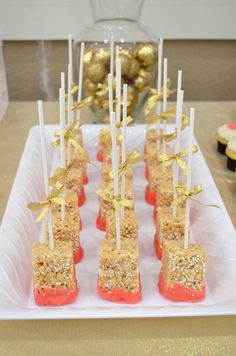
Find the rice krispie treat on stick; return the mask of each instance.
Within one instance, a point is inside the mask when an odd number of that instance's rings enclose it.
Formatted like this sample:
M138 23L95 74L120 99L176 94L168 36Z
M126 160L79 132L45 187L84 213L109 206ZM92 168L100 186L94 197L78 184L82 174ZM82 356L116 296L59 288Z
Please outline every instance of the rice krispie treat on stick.
M71 169L68 173L66 181L66 188L69 190L71 190L77 193L78 201L78 206L81 207L84 203L86 199L85 193L83 185L83 180L84 172L82 167L78 167Z
M106 199L102 198L101 193L99 196L99 192L104 192L108 191L108 193L112 193L113 187L112 183L108 185L107 182L102 182L100 185L98 193L99 197L100 205L98 216L96 220L96 225L99 230L105 231L106 229L107 220L112 210L114 210L114 207L111 199ZM134 200L133 184L129 181L127 181L126 188L126 199L133 202ZM133 205L132 208L125 208L128 209L133 209Z
M147 149L148 145L154 143L156 146L157 140L157 133L155 128L151 128L147 129L146 133L144 149L144 154L148 153L147 152Z
M156 219L155 224L156 222L156 233L154 239L154 245L157 258L160 259L162 258L163 245L166 241L173 240L177 241L179 240L183 241L184 237L185 229L185 209L178 207L176 217L173 217L173 207L158 207L157 210Z
M133 240L126 240L122 239L122 245L121 249L117 249L116 241L112 239L106 239L101 242L99 256L98 290L98 293L101 297L110 301L130 304L139 302L141 299L141 291L139 271L138 260L139 262L139 252L137 242Z
M137 239L138 237L139 226L137 217L134 211L129 209L127 211L125 208L124 213L124 217L120 219L122 220L120 222L121 238L126 239ZM111 238L115 239L116 237L115 215L114 210L113 209L112 211L107 214L107 223L106 232L107 230L106 236L107 238Z
M85 156L81 155L81 153L76 148L72 146L71 149L71 156L72 160L79 160L78 169L79 167L82 171L82 182L85 186L88 183L89 179L88 180L87 169L87 164L88 162ZM84 151L86 150L83 147L83 145L79 144Z
M160 293L166 298L174 301L183 302L199 302L205 298L205 281L206 259L206 254L204 248L199 244L190 243L187 249L183 249L183 241L166 241L164 245L161 272L160 272L158 285Z
M111 139L110 128L108 127L100 129L99 138L98 149L97 158L99 161L103 161L104 157L111 152Z
M75 265L76 264L82 260L84 254L83 249L80 243L80 220L78 220L78 215L76 214L70 214L66 213L65 215L65 219L66 220L62 221L61 216L61 214L58 214L54 215L53 222L53 235L55 240L58 241L70 241L72 244L74 260Z
M171 185L172 184L173 174L173 170L171 166L164 168L156 162L156 165L152 165L150 168L149 173L149 181L146 188L145 195L146 202L151 205L156 205L157 201L157 190L159 182L163 180L164 182L165 180L166 184Z
M56 242L54 248L55 249L50 249L49 243L36 242L33 244L32 255L33 268L34 290L35 301L38 306L57 306L73 302L76 298L79 291L76 280L74 267L72 245L70 241L65 242Z

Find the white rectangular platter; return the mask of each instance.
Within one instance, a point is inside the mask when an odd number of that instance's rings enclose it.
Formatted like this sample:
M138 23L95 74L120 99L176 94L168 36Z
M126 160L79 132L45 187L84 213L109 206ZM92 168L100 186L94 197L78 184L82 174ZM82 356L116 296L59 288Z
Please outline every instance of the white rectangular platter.
M191 215L192 231L194 240L203 244L207 252L208 258L206 280L207 286L206 299L200 303L192 304L171 302L163 298L157 290L158 275L160 270L160 263L155 256L153 243L155 230L153 219L153 207L144 202L146 183L143 161L134 167L134 177L135 207L140 226L139 240L140 250L140 269L142 289L142 301L136 305L116 304L102 299L96 294L99 244L106 234L96 229L95 222L99 207L96 191L99 185L101 178L98 170L92 166L88 166L89 183L85 186L86 196L86 203L80 208L83 227L81 234L81 241L85 254L84 259L76 268L80 293L75 303L59 307L38 307L34 304L31 259L31 250L32 242L42 239L40 225L35 222L35 216L25 207L29 201L38 201L43 199L43 182L40 149L39 127L35 126L30 130L4 216L0 230L0 319L61 319L167 317L196 316L205 315L229 315L236 314L236 233L200 149L193 157L193 184L201 183L204 191L195 198L205 204L218 204L221 208L206 207L191 201ZM98 136L101 126L97 125L84 125L83 130L85 146L94 164L100 167L100 163L96 159ZM136 147L142 152L144 143L146 126L142 125L128 127L128 151ZM51 144L56 126L46 126L48 160L51 173L59 163L59 150L52 149ZM183 133L182 148L186 148L187 131ZM173 127L169 125L168 130L172 131Z

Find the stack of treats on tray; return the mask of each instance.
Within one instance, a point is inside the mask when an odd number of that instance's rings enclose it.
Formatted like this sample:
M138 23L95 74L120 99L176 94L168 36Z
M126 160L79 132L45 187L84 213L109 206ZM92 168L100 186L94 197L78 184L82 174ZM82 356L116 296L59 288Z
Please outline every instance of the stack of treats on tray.
M158 288L161 294L168 299L175 301L196 302L205 298L205 283L204 279L206 264L206 255L204 249L201 245L189 242L190 230L190 212L189 204L191 176L191 167L192 153L197 152L197 147L192 145L193 135L194 109L191 109L192 131L190 121L189 135L191 142L186 149L181 151L181 131L186 125L185 121L186 117L183 113L183 91L181 90L182 72L178 71L178 83L176 117L176 130L171 134L166 132L166 119L168 118L167 101L167 58L164 59L163 82L163 99L162 114L160 108L160 103L157 103L157 114L150 119L150 122L156 121L156 127L148 126L144 148L146 166L145 170L147 182L145 197L147 203L154 206L154 220L156 227L156 231L154 239L154 246L157 258L161 260L162 264L161 270L159 275ZM187 179L180 179L179 173L180 169L187 175ZM169 140L175 140L174 149L173 151L168 144ZM188 155L188 165L183 161Z
M79 208L85 203L85 194L83 185L88 183L86 168L89 158L83 146L83 137L80 125L79 111L75 112L78 117L74 118L73 105L75 89L73 85L72 70L72 63L68 64L68 95L65 94L65 75L61 72L61 87L59 91L60 117L60 130L55 132L56 139L52 144L53 147L60 147L60 167L56 168L51 178L48 178L48 165L46 153L46 138L44 124L43 106L42 101L38 101L38 105L42 158L43 174L46 198L42 202L36 203L29 203L28 206L32 211L42 209L37 221L41 221L48 214L48 222L45 227L44 236L44 242L34 242L32 250L33 273L34 279L34 292L36 304L42 306L46 305L55 306L73 302L76 298L79 292L76 276L75 265L81 261L84 253L80 241L80 233L82 225ZM67 110L67 125L65 125L65 120ZM78 97L81 102L81 93L78 93ZM69 38L69 48L71 48L70 44L71 38Z
M96 223L98 229L106 232L105 239L100 243L99 258L98 285L97 289L100 296L105 299L113 302L126 303L138 303L141 299L141 290L139 270L139 255L138 234L139 228L137 219L134 208L133 172L132 165L132 157L135 156L135 162L139 156L138 152L134 150L131 154L127 154L126 145L127 105L127 85L123 85L123 98L122 129L120 129L120 109L116 107L116 114L110 110L110 128L101 129L99 136L99 141L97 158L102 162L101 171L101 181L98 192L100 206ZM120 58L116 63L117 82L120 80ZM110 88L112 87L112 75L108 75L108 84ZM120 102L121 88L119 87L118 97L117 101ZM122 142L118 141L121 132L122 136ZM115 49L119 52L119 47ZM109 90L109 95L111 95L111 90Z
M156 104L156 114L148 118L148 123L143 156L135 149L128 153L127 146L127 130L128 84L121 85L121 63L119 46L116 46L116 79L112 71L108 76L109 110L110 126L101 129L98 139L97 159L101 162L101 180L97 191L99 202L99 209L96 221L97 228L105 233L98 252L98 271L97 292L100 297L109 301L128 304L137 303L142 299L139 266L139 224L135 211L135 193L133 183L134 176L133 165L144 160L147 183L145 194L146 202L154 207L153 215L156 228L154 247L157 258L162 261L158 281L158 291L166 298L172 301L197 302L205 298L205 282L206 254L202 245L191 241L190 200L192 196L201 192L201 185L191 186L192 154L198 151L193 143L194 119L195 113L193 107L190 111L190 119L183 114L183 90L181 90L182 72L178 71L177 108L167 108L167 98L171 93L167 75L167 58L162 62L163 42L161 38L158 50L159 59L157 90L152 89L144 110L147 115ZM82 88L84 44L81 44L80 73L78 88L73 83L73 67L70 59L68 67L68 94L65 93L65 74L61 73L61 87L59 91L60 117L60 129L55 132L55 140L51 145L60 148L60 163L49 179L48 170L47 149L42 101L38 101L38 105L44 188L43 201L27 204L32 211L42 210L36 221L41 221L47 217L47 222L44 227L42 242L33 242L32 255L35 303L40 306L57 306L75 301L79 292L75 267L83 258L84 253L80 240L80 233L82 226L79 207L83 206L86 200L84 186L88 181L86 166L90 161L84 146L81 124L80 111L89 101L82 98ZM182 148L182 131L188 125L188 147ZM169 133L166 123L168 118L176 118L175 128ZM116 85L115 98L113 101L113 86L114 78ZM69 58L71 59L71 37L69 36ZM74 94L78 91L78 102L74 103ZM163 87L162 84L162 63L163 65Z

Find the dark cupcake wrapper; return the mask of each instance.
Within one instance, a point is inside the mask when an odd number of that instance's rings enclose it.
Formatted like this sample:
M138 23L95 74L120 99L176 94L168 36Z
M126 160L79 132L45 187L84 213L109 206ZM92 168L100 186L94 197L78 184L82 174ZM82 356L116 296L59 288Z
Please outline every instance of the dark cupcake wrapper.
M225 155L225 150L226 152L227 145L224 144L218 141L217 142L217 151L221 154Z
M233 159L229 157L227 157L227 168L232 171L235 172L236 168L236 160Z

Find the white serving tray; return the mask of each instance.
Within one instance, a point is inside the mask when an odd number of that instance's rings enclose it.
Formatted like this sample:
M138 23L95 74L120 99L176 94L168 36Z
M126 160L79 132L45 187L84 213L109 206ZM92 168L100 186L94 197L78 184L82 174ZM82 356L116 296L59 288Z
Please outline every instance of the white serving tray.
M155 229L152 214L154 209L146 203L144 197L146 182L144 174L144 162L135 166L134 183L136 212L139 218L140 226L140 266L143 301L135 305L117 304L103 300L96 293L99 244L106 234L97 230L95 226L95 222L99 206L95 192L98 187L100 180L99 172L92 166L88 166L89 184L85 187L87 200L81 211L83 226L81 234L81 243L84 249L85 257L77 267L77 275L79 286L81 291L75 303L59 307L37 307L34 302L33 295L31 256L31 250L32 242L42 238L40 225L35 222L35 216L25 208L29 201L43 200L43 184L40 149L39 129L36 125L30 131L12 189L0 230L0 319L64 319L154 317L170 317L210 315L231 315L236 313L236 233L201 152L193 156L193 184L201 183L205 191L196 198L204 203L220 205L221 209L206 207L192 202L191 218L194 240L201 243L205 246L208 257L206 281L207 285L206 299L198 304L176 303L164 299L157 290L157 283L160 263L155 256L153 242ZM101 126L84 125L83 132L85 145L93 162L99 167L100 163L96 159L98 136ZM128 150L135 148L143 150L146 126L141 125L128 128ZM46 126L47 149L51 172L59 163L59 152L52 149L50 144L56 126ZM185 148L187 131L183 133L182 148ZM174 128L169 126L170 131Z

